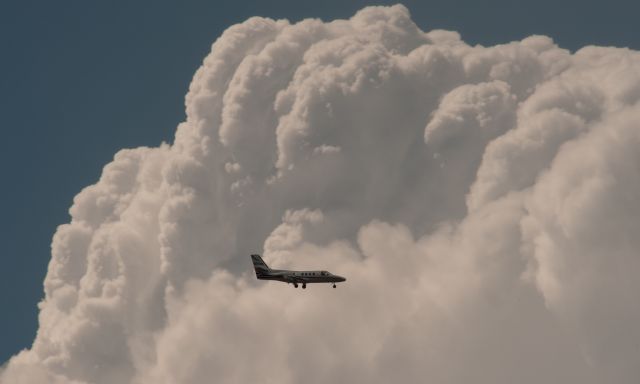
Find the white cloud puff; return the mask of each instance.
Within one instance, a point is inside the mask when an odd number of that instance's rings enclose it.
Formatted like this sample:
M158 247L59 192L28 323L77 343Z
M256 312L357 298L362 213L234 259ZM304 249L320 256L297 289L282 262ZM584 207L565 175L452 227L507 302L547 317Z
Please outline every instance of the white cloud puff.
M178 127L174 144L120 151L104 170L99 182L80 191L70 211L73 220L56 231L40 314L40 328L31 349L20 352L3 367L1 383L248 383L404 382L411 383L637 383L640 378L640 278L640 209L636 201L640 193L640 53L626 49L586 47L573 54L540 35L493 47L469 46L455 32L419 30L403 6L364 8L349 20L286 22L254 17L225 31L195 75L186 98L187 120ZM256 282L248 255L260 251L271 265L284 268L327 269L349 278L336 289L312 285L303 292L283 283Z

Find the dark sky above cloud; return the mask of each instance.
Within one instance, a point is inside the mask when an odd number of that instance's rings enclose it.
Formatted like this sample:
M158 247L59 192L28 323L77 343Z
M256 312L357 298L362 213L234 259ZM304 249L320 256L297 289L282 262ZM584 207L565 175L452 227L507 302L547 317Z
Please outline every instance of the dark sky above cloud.
M78 1L61 4L25 1L2 5L0 26L5 54L0 67L4 76L1 106L5 122L5 148L0 155L1 170L7 182L2 184L3 217L1 231L6 264L0 272L0 306L4 308L1 331L0 361L4 361L21 349L30 345L37 327L35 306L42 296L42 284L50 254L51 237L57 225L68 222L67 210L74 195L84 187L96 181L102 168L121 147L157 146L162 141L172 141L176 125L184 119L184 95L195 70L209 50L210 44L229 26L255 15L297 21L306 17L319 17L325 20L351 17L366 2L324 2L320 3L288 2L215 2L195 1L183 4L168 2L94 4ZM459 31L466 43L489 45L520 39L535 33L550 35L561 47L575 50L587 44L640 47L632 18L637 13L623 2L530 2L522 5L507 1L489 2L442 1L438 2L407 2L413 21L423 30L442 28ZM478 202L486 195L495 196L496 186L478 184ZM579 124L567 123L568 131L580 129ZM458 111L455 96L451 96L452 110ZM533 225L532 236L540 236L540 229ZM500 86L495 86L487 92L499 92Z

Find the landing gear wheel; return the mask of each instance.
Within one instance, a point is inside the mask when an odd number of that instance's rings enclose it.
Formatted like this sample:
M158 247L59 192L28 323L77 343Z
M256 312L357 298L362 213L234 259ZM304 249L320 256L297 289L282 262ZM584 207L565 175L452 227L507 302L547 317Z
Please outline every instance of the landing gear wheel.
M306 289L306 284L303 284L302 287L304 289Z
M336 284L333 284L333 288L336 288Z
M294 283L294 288L298 288L298 284L296 283Z

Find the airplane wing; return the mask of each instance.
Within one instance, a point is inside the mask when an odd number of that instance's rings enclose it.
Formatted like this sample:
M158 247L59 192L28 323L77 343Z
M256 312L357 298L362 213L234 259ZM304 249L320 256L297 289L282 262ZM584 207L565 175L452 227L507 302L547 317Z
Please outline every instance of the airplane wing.
M286 277L287 282L292 283L305 283L306 281L306 280L300 277L290 275Z

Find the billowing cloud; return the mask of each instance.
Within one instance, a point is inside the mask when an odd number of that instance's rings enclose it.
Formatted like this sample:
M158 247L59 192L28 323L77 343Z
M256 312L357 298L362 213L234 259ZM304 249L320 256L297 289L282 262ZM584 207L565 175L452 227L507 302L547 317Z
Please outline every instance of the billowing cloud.
M587 47L571 54L543 35L492 47L468 46L456 32L419 30L403 6L365 8L350 19L328 22L312 19L293 24L256 17L225 30L194 77L186 98L187 120L178 127L173 145L120 151L98 181L75 196L70 223L60 226L55 234L40 315L40 327L32 348L12 357L2 373L1 383L299 383L353 382L514 383L637 383L640 378L640 254L640 125L640 53L626 49ZM256 282L248 255L259 250L272 266L331 270L349 279L337 289L313 285L303 291L281 283Z

